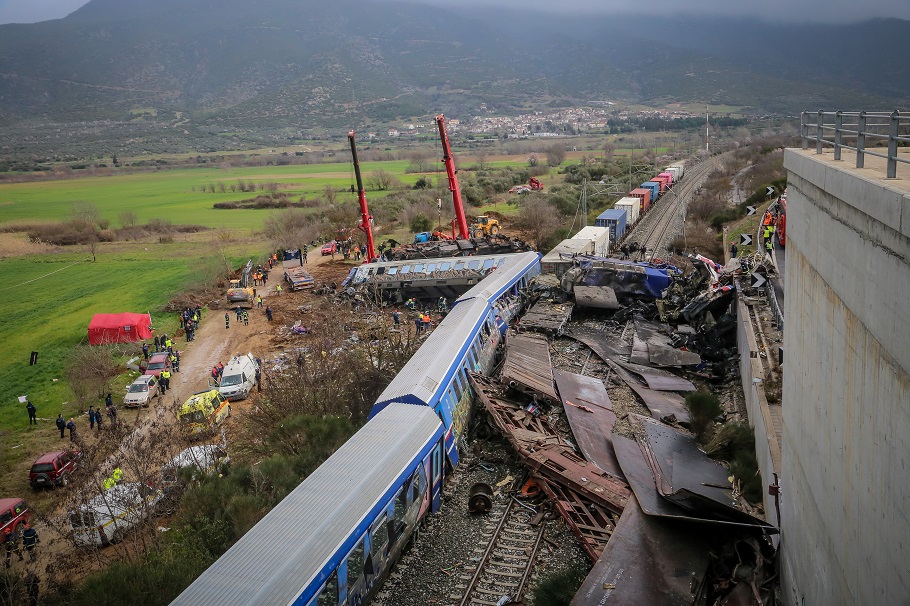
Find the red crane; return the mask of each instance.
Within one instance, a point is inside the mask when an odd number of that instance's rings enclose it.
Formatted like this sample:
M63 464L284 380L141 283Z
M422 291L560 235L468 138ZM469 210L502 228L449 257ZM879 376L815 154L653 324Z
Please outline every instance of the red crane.
M359 163L357 155L355 139L355 133L352 129L348 134L351 148L358 191L358 198L361 214L361 224L357 227L366 233L367 241L367 256L364 262L366 263L371 262L377 258L372 231L372 217L369 213L366 197L361 175Z
M453 195L453 200L460 239L467 239L470 237L462 200L454 162L446 129L444 116L441 114L435 118L439 130L443 152L443 159L446 169L449 184L449 188Z

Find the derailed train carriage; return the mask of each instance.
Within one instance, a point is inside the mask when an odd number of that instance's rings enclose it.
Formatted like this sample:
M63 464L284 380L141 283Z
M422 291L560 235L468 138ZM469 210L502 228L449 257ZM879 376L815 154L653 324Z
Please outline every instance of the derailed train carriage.
M524 290L541 271L538 253L507 255L491 274L455 301L453 309L376 401L369 422L202 574L172 603L180 605L240 605L293 604L301 606L361 606L375 594L425 514L439 510L442 484L447 470L459 462L458 441L463 437L475 397L467 381L467 370L490 372L506 325L528 301Z

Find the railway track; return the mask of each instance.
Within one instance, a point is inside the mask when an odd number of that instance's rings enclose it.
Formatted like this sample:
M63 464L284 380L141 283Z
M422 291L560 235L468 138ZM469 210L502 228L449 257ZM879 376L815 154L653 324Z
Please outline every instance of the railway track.
M457 606L496 606L506 597L508 601L518 601L526 588L544 532L543 523L535 528L529 524L531 513L511 500L501 509L498 524L492 516L487 531L490 537L486 547L480 545L475 548L473 560L477 564L466 569L459 578L458 588L464 592Z
M677 229L670 230L671 225L681 226L685 209L693 193L704 181L720 162L720 157L713 157L690 168L684 180L678 185L664 194L655 206L635 228L625 243L637 242L645 251L644 260L650 261L658 257L665 258L670 241L678 235Z

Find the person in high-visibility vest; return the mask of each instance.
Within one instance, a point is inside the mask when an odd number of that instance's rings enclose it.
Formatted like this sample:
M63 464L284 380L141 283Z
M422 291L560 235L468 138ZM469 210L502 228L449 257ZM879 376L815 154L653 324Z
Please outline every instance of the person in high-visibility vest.
M169 388L169 382L171 374L168 370L164 369L166 370L162 370L159 377L162 390L162 394L166 393Z
M103 481L103 486L105 490L107 490L115 486L119 483L123 476L122 470L119 467L114 469L111 475Z
M279 284L277 285L276 286L276 291L279 297L280 295L281 297L282 289L282 288L280 284Z

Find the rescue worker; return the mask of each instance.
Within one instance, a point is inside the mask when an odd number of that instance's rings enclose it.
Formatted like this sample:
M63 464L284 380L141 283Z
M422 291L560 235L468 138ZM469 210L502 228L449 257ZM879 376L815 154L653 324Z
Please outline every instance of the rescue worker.
M243 322L245 326L248 325L249 321L249 315L247 310L244 310L242 314Z
M66 422L61 413L60 413L55 421L56 425L60 432L60 437L64 439L64 433L66 426Z
M95 417L96 414L93 406L90 406L89 410L88 411L88 417L90 425L90 430L94 429Z
M225 312L224 316L225 320L225 328L228 329L229 329L229 325L230 317L228 312Z
M30 562L35 562L35 548L40 539L36 530L27 522L22 536L23 540L23 545L29 557Z
M69 431L69 435L71 442L75 442L75 437L76 425L73 418L70 418L69 422L67 422L66 427Z
M27 402L26 407L29 419L29 425L33 424L37 425L36 412L36 407L28 399Z
M397 309L395 309L394 311L393 309L392 317L394 326L398 327L400 324L400 317L399 313Z
M262 298L260 294L258 297L257 295L257 308L262 308Z
M156 352L160 350L160 340L157 334L154 338L154 351Z
M103 485L104 489L107 490L117 485L123 477L123 471L118 467L115 468L110 476L104 480Z
M266 313L267 319L270 323L271 322L273 318L273 314L272 310L270 306L267 306L265 311Z
M143 343L142 345L142 349L143 355L145 360L148 360L149 356L149 347L147 343Z
M280 284L279 284L277 285L276 286L276 291L279 297L280 295L281 297L282 289L282 288Z
M161 371L159 379L160 379L160 383L162 388L162 394L166 393L170 387L169 383L171 374L167 369Z
M107 413L108 415L111 420L112 425L116 424L117 412L116 408L112 405L110 405L107 409Z
M173 343L169 336L166 340L165 342L165 346L168 352L172 352Z
M736 258L737 256L738 250L737 246L735 242L733 242L730 247L731 257L732 258Z
M424 330L427 331L430 329L431 321L430 315L425 313L422 317L422 321L424 326Z
M105 399L105 403L108 407L113 405L112 397L112 393L108 393Z
M19 548L18 538L18 532L13 533L12 528L7 528L5 531L4 544L6 551L5 567L9 569L11 565L11 559L14 552L18 555L19 561L23 561L23 557Z
M769 238L765 243L765 247L768 254L768 255L772 255L773 251L773 240Z
M421 334L421 333L423 329L423 324L422 317L418 315L414 320L415 324L416 332L417 335Z

